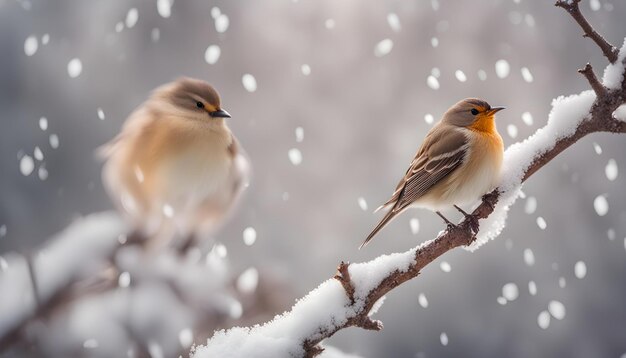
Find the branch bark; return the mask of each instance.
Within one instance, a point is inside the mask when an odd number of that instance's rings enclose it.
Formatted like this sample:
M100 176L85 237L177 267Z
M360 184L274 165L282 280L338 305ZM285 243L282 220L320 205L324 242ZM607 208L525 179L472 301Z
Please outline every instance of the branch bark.
M604 97L607 93L607 89L601 84L596 76L590 63L587 63L583 69L579 69L578 72L584 75L585 77L596 94L596 97Z
M405 282L418 276L421 269L443 254L457 247L470 244L476 238L470 226L470 220L466 218L455 227L450 227L435 239L416 250L414 261L406 271L393 271L366 295L364 306L345 323L303 342L306 357L313 357L321 353L320 342L347 327L356 326L368 329L381 329L383 324L370 319L369 314L376 302L387 293ZM591 108L588 118L581 123L573 134L559 139L551 149L534 158L523 175L522 182L524 182L563 151L588 134L597 132L626 133L626 122L617 120L612 115L617 108L626 102L626 73L621 82L621 89L610 90L603 86L594 74L592 67L589 63L579 71L585 76L596 94L596 98ZM611 63L615 63L618 58L618 50L604 39L588 22L582 14L578 6L579 0L559 0L555 5L563 8L574 18L584 31L586 37L593 39ZM480 205L471 214L480 219L487 218L493 211L500 197L501 190L497 188L484 196ZM342 285L350 300L351 306L355 304L354 292L356 288L350 280L348 264L342 262L335 277Z

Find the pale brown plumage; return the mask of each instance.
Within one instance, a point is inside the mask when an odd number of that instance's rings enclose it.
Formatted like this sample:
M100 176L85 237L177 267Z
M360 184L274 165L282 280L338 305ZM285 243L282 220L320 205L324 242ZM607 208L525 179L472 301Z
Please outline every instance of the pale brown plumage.
M157 88L148 100L129 116L120 134L108 144L100 148L100 154L106 161L103 171L103 181L109 194L118 207L129 219L134 227L152 238L160 246L175 239L184 240L191 236L201 236L214 230L232 208L247 179L247 161L236 140L223 120L231 115L222 109L219 94L206 82L188 78L182 78L176 81Z
M483 100L469 98L459 102L449 109L442 118L429 132L416 154L404 176L400 181L390 199L378 209L385 208L389 209L361 246L365 246L381 229L400 213L412 206L424 207L436 211L447 206L464 204L478 198L494 186L497 180L503 154L502 139L495 128L494 115L501 107L493 108Z

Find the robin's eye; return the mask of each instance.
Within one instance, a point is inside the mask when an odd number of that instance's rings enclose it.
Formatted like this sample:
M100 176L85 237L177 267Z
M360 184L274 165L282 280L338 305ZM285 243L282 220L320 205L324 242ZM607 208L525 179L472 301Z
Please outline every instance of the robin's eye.
M472 115L477 115L479 112L477 109L473 108L470 110L470 111Z
M197 102L196 104L197 108L203 109L205 107L203 103L201 102Z

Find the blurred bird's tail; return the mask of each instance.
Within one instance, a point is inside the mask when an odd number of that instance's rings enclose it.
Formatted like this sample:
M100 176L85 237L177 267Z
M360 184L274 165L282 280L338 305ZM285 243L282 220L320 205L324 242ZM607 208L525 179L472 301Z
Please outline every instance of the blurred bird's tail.
M367 237L364 242L360 245L359 250L368 244L379 231L383 228L398 214L403 210L396 210L395 204L385 215L377 225Z

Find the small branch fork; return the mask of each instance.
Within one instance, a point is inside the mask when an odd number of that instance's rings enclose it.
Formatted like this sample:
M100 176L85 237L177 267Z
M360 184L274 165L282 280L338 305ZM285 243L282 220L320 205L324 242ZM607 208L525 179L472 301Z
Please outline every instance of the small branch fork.
M350 263L342 261L338 267L337 272L333 278L337 280L341 283L345 290L347 295L350 300L350 304L352 305L355 303L354 292L355 294L355 289L351 281L351 280L348 268Z
M382 330L382 322L370 319L369 313L376 302L389 291L409 280L418 276L421 269L446 252L460 246L469 245L476 237L471 227L471 218L467 217L456 227L450 226L436 239L416 251L415 260L406 272L395 271L391 273L376 287L371 290L365 299L365 303L355 316L342 325L320 332L303 343L306 357L314 357L324 351L319 343L342 329L353 326L371 330ZM616 120L612 115L617 108L626 102L626 72L621 82L621 89L608 90L597 78L591 65L587 63L583 69L577 70L585 77L596 94L596 99L591 108L588 120L583 121L573 134L557 141L553 148L535 158L526 171L522 183L564 150L588 134L598 132L626 133L626 122ZM581 0L558 0L555 5L564 9L573 17L584 31L584 36L594 40L611 64L618 60L618 50L595 31L582 14L578 5ZM500 195L500 191L496 189L482 197L482 202L470 216L483 220L493 212ZM335 278L341 283L350 301L350 305L354 306L356 302L354 295L356 290L349 273L349 263L343 262L339 265Z

